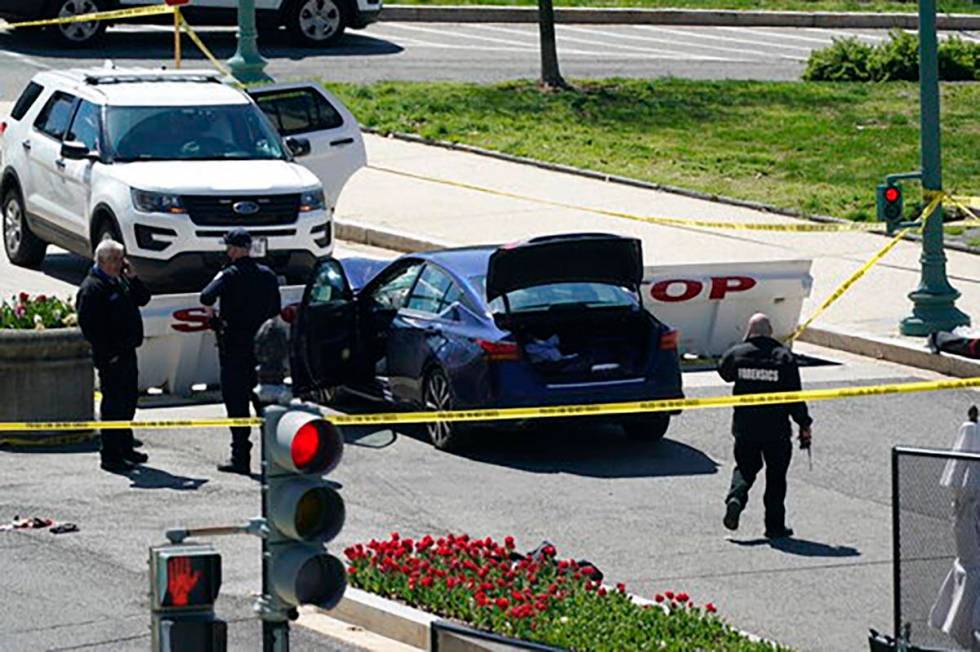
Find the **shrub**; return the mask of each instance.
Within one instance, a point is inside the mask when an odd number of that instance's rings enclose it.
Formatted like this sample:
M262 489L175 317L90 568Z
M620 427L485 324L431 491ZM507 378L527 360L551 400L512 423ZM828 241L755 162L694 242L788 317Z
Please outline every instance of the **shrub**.
M872 51L872 47L860 42L855 38L835 39L832 45L826 48L813 51L809 58L802 78L807 81L867 81L871 79L868 69L868 64Z
M718 618L714 604L697 605L687 593L666 591L656 596L656 605L635 604L622 583L608 589L597 581L600 576L594 568L571 560L558 560L553 546L544 545L536 555L525 557L514 553L515 539L507 536L502 545L489 537L474 540L466 535L426 536L417 541L400 537L396 531L388 541L375 541L346 548L349 580L352 585L467 624L504 635L579 651L662 650L676 652L707 650L714 652L754 652L786 650L774 644L751 640Z
M39 295L32 297L25 292L21 292L18 296L13 296L9 301L5 300L0 305L0 329L30 329L41 330L52 328L70 327L77 325L77 317L73 306L70 300L64 301L55 297L48 297L44 295Z
M854 39L835 39L832 46L811 52L803 77L808 81L918 81L918 35L894 29L888 40L873 46L863 44ZM956 36L940 41L938 51L940 80L959 81L980 80L980 44L966 41Z

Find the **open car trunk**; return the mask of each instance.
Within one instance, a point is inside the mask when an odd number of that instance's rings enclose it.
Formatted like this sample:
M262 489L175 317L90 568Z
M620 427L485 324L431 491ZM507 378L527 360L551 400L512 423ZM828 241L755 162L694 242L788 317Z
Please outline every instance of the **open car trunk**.
M613 308L585 308L574 310L553 310L540 313L496 316L499 325L512 332L522 351L522 358L550 383L573 383L596 382L644 377L656 342L658 329L652 317L643 309L617 307Z

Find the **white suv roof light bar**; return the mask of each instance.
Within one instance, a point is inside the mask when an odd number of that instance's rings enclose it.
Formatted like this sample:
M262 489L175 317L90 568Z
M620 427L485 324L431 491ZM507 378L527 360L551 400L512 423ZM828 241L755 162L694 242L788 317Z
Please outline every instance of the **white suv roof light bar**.
M199 70L195 71L185 70L156 70L134 71L98 70L100 71L84 72L84 79L87 84L94 85L120 83L145 82L220 82L223 77L222 73L215 71Z

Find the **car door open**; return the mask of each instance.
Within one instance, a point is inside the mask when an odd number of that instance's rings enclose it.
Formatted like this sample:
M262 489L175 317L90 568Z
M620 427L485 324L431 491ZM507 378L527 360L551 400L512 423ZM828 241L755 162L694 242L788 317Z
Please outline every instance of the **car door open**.
M310 281L305 289L303 300L293 327L291 342L291 368L294 394L300 396L317 389L334 388L348 383L355 363L356 341L356 300L341 264L333 258L326 258L318 264Z
M323 185L331 209L336 206L340 193L351 176L366 164L365 147L358 122L346 107L334 96L317 84L307 83L266 85L248 91L252 98L284 138L302 138L310 141L310 152L296 160L317 176Z

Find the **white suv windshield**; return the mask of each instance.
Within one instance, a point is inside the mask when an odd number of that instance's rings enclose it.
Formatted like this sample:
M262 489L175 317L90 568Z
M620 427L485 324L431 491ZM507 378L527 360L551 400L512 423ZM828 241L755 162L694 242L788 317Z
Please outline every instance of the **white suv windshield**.
M116 161L186 160L228 160L283 159L284 155L278 135L259 112L250 104L233 105L178 107L110 107L107 111L106 130L111 151Z

